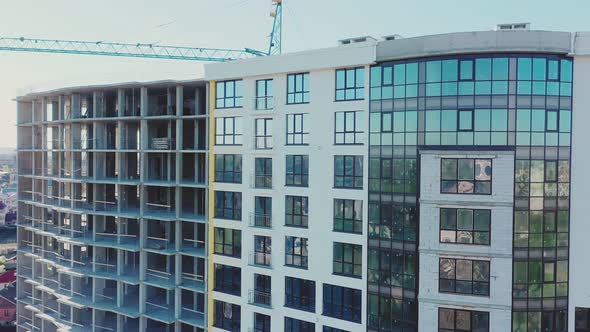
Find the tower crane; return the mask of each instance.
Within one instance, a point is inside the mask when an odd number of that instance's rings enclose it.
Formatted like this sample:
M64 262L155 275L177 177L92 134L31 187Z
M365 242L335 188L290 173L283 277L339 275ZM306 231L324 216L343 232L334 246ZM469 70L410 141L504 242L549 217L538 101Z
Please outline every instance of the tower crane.
M264 51L249 48L239 49L230 49L172 46L165 45L138 43L133 44L128 43L103 42L49 39L37 39L20 37L14 38L0 37L0 51L34 52L39 53L53 53L110 56L144 58L201 61L215 61L220 62L253 57L280 54L282 49L282 0L272 0L273 8L270 15L273 19L273 23L268 50Z

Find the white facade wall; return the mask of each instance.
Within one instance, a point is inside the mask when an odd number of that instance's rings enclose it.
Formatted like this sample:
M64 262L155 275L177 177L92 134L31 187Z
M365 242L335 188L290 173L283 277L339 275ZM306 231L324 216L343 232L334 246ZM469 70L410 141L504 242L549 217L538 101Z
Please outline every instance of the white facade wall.
M590 231L590 223L588 219L588 197L590 190L590 176L588 172L588 165L590 165L590 150L588 146L590 139L588 128L590 121L590 114L589 110L590 98L590 55L583 55L574 57L574 79L575 83L573 87L572 142L571 187L570 228L570 259L569 308L568 326L570 331L575 331L575 307L590 308L590 288L588 284L590 277L590 267L588 256L590 249L589 235ZM590 54L590 40L586 39L586 54Z
M365 143L368 130L368 102L369 66L365 70L365 100L335 102L335 67L310 71L310 104L286 105L287 73L283 72L282 65L263 69L276 72L262 76L243 77L244 97L243 108L214 110L215 117L242 116L243 146L215 146L213 154L242 154L243 184L212 183L212 190L235 191L242 192L242 212L243 220L239 222L214 219L215 226L242 230L242 259L213 255L214 262L242 268L242 278L241 297L213 292L214 299L241 305L241 330L246 331L254 326L254 312L271 316L271 329L278 332L284 330L284 316L315 323L315 331L321 331L324 325L351 331L366 331L366 261L367 239L366 228L368 209L368 166L367 145L334 145L335 111L362 111L364 134L360 141ZM322 316L322 290L325 283L362 290L362 324ZM333 202L335 198L361 200L363 204L363 234L333 232ZM333 275L333 242L339 242L363 245L362 279ZM363 168L364 184L362 190L334 188L334 155L352 155L363 156ZM316 311L312 313L285 307L285 276L316 281ZM286 156L294 154L309 155L309 187L285 187ZM308 228L285 227L285 195L307 196L309 204ZM285 236L295 236L308 238L308 269L285 267ZM295 146L286 144L286 132L287 114L307 113L308 145ZM272 276L272 309L248 303L249 292L254 289L254 273ZM272 197L272 230L248 226L255 207L255 196ZM270 268L250 265L250 257L254 250L254 235L272 236L272 264ZM254 189L255 158L264 157L273 159L273 189ZM272 132L274 145L273 150L255 150L255 122L257 118L273 118ZM255 110L256 81L260 79L273 79L274 110ZM316 67L312 56L306 66ZM337 58L339 50L335 50L329 53ZM326 54L320 56L322 66Z
M438 307L490 312L490 331L509 331L511 327L512 237L514 155L512 151L421 151L420 168L420 199L419 286L419 331L438 331ZM441 158L492 158L492 195L440 194ZM441 243L439 236L440 223L439 214L440 208L491 209L491 233L489 246ZM465 259L490 260L490 296L459 295L439 292L439 258L446 257Z

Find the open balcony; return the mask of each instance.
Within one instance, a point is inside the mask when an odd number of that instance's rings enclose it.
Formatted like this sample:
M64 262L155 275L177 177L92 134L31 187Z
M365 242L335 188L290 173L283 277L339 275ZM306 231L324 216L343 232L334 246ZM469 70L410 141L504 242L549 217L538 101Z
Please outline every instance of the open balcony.
M176 158L174 153L146 153L147 163L147 177L146 182L155 185L170 185L175 183L176 179Z
M123 90L123 109L119 112L121 117L139 117L141 114L141 93L140 89L133 88Z
M95 278L95 304L97 307L109 309L112 308L117 307L117 280L109 280L105 279Z
M206 162L207 158L205 153L197 153L183 152L182 155L181 176L180 183L184 186L191 187L200 186L204 186L207 180L206 169Z
M146 249L149 249L164 253L170 254L176 251L175 236L175 229L176 225L174 221L166 221L149 219L144 221L147 226L146 237L144 243Z
M164 220L174 220L176 216L176 209L175 188L169 187L147 186L146 189L147 196L146 205L144 212L144 217L149 218Z
M181 218L190 220L195 221L205 221L205 204L206 190L203 188L189 188L183 187L181 190Z
M96 310L95 313L94 324L91 326L94 328L94 332L117 332L117 314L109 311Z
M168 88L148 88L148 99L147 101L148 107L146 116L172 116L176 115L176 87L172 87Z
M138 284L140 275L140 252L122 251L123 259L123 264L121 267L121 274L117 277L125 282L133 284Z
M139 315L139 290L140 286L131 284L123 283L123 292L121 304L119 310L129 316L135 317Z
M175 320L174 290L167 290L162 288L150 286L146 286L146 292L145 315L158 321L167 323L168 324L173 323Z
M188 322L193 325L200 326L204 326L205 316L204 308L205 306L205 295L202 293L198 293L187 290L182 290L181 297L181 320Z
M135 218L139 217L140 213L140 193L141 191L139 185L120 185L121 213L130 218Z
M169 289L175 287L175 257L151 253L147 253L147 264L145 281L155 286Z
M183 221L179 223L181 223L182 227L182 243L181 248L182 252L188 254L202 257L206 255L205 228L205 224L195 223Z
M93 268L94 273L100 275L105 276L109 278L115 278L117 274L117 259L118 253L117 249L108 247L95 247L95 252L94 261L92 262Z
M192 290L201 292L205 291L205 260L204 258L188 256L182 255L182 276L181 283L183 287L189 288Z

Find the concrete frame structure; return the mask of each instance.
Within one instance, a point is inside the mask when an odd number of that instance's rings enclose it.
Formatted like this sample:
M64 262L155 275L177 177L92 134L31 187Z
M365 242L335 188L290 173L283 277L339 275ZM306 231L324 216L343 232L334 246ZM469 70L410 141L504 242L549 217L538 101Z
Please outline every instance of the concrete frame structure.
M206 227L208 135L206 84L202 81L181 82L164 81L158 82L70 88L18 98L19 227L18 232L18 331L204 331L206 307Z
M416 147L418 192L396 196L375 189L375 184L394 179L372 171L370 160L383 158L377 152L392 148L392 155L400 151L395 144L375 144L373 136L389 132L375 129L372 113L402 112L401 101L409 98L374 98L372 68L416 62L505 57L513 67L520 57L546 57L573 61L572 93L561 101L572 115L571 142L554 154L568 163L570 174L568 242L560 251L568 261L568 289L550 323L539 323L544 328L574 331L576 315L590 315L589 268L584 254L589 250L583 205L590 179L584 169L588 161L585 130L589 102L586 91L590 84L590 34L540 31L484 31L378 41L371 38L349 39L350 43L333 48L231 62L205 65L205 81L136 83L108 86L73 88L25 96L18 99L19 239L18 331L42 327L44 331L76 329L144 331L162 327L169 331L248 331L259 332L287 330L287 317L310 323L302 331L410 331L434 331L438 329L437 307L490 312L490 330L527 332L515 326L515 304L522 305L522 300L513 298L514 264L524 248L514 246L513 208L523 201L515 193L514 177L516 161L523 156L522 146L508 135L506 146L428 144L418 138L413 148L403 144L404 154ZM440 193L440 159L446 156L469 158L491 157L495 159L492 196L451 197ZM439 208L444 207L491 208L491 242L488 247L439 243ZM490 260L490 296L478 297L439 293L438 256ZM420 213L414 224L416 239L399 241L376 237L371 228L382 223L373 219L370 209L388 194L395 202L411 202ZM374 278L374 249L385 246L415 256L414 287L393 287ZM361 291L361 320L352 322L325 314L324 283ZM362 231L359 235L333 231L334 199L362 201ZM335 155L363 156L362 190L335 188ZM362 275L354 278L333 273L334 242L362 246ZM364 68L364 99L336 102L336 69ZM335 144L335 113L359 111L364 122L358 142L350 145ZM286 305L286 276L315 282L313 310ZM296 228L285 224L286 196L308 196L308 227ZM308 155L308 186L286 186L287 155ZM240 181L216 181L216 155L240 155ZM287 235L307 239L307 268L295 268L286 263ZM309 102L289 104L287 87L290 74L309 73ZM239 218L217 217L216 192L239 193ZM239 231L239 255L219 253L215 239L219 228ZM288 144L288 115L306 114L305 144ZM239 142L216 144L217 137L226 138L225 121L221 133L215 124L222 118L240 118ZM272 159L271 187L256 187L255 158ZM395 311L371 313L371 296L379 294L384 301L400 301L400 307L410 309L397 316ZM240 276L232 291L216 285L226 282L215 278L218 264L229 267ZM169 307L150 310L149 300L155 286L170 290ZM510 78L506 94L506 107L512 120L520 106L515 79ZM231 82L233 92L220 98L235 101L239 90L240 107L218 107L219 83ZM192 274L183 263L184 256L199 258L199 282L191 284L182 276ZM80 268L75 246L93 248L92 267ZM128 116L125 102L128 89L138 90L139 113ZM271 238L264 256L270 264L258 264L255 236ZM186 87L200 91L194 98L198 111L187 116L184 111ZM126 251L139 257L138 274L126 276ZM156 255L166 256L166 272L172 280L162 281L161 272L149 267L158 260ZM425 112L431 96L417 89L416 112ZM257 213L256 197L272 198L270 213ZM255 274L270 277L270 291L255 290ZM151 113L158 97L149 98L152 90L166 100L164 114ZM273 80L271 95L257 93L257 80ZM127 208L131 186L140 186L137 207ZM185 214L185 194L197 200L195 215ZM185 146L187 128L193 128L198 148ZM88 279L94 293L84 295L76 278ZM129 129L140 134L137 148L128 148ZM165 190L167 203L152 202L150 193ZM129 244L128 217L140 220ZM257 134L257 119L272 122L262 136ZM105 263L109 246L118 253L117 264ZM184 239L184 225L197 225L194 238ZM82 219L78 215L92 216L92 230L81 229ZM270 325L256 326L256 314L267 315ZM85 174L81 174L83 154L92 155ZM185 291L194 293L192 307L185 309ZM101 140L111 131L118 139L111 143ZM198 155L194 165L184 162L186 155ZM82 126L92 126L92 134L81 135ZM165 238L154 236L163 222ZM117 98L114 109L106 99L114 94ZM273 106L258 108L259 97ZM170 203L175 198L174 211L162 212ZM121 219L113 233L111 218ZM199 244L199 248L185 247L186 241ZM236 138L236 122L232 122L232 140ZM47 118L49 103L55 115ZM567 323L558 321L565 310ZM384 280L396 277L392 269ZM194 176L184 177L186 167ZM116 200L116 210L107 204ZM158 124L168 122L165 130ZM130 171L140 178L128 177ZM424 127L424 117L417 122Z

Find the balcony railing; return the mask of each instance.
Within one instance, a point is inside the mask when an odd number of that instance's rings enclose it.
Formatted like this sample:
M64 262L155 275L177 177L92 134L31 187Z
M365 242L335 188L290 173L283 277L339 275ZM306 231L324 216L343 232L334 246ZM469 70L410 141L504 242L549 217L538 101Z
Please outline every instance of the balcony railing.
M154 249L159 250L169 250L174 249L174 246L170 239L151 236L147 236L146 241L146 245L145 243L146 248Z
M249 261L250 265L258 266L269 267L272 265L271 254L270 252L251 252L249 257L250 257Z
M274 97L272 96L261 96L255 98L255 109L258 110L270 110L274 109Z
M271 293L257 290L250 290L249 293L249 304L261 305L265 306L270 307L272 302Z
M253 213L251 214L250 215L250 226L254 227L271 228L272 228L272 215L270 214L261 214Z

